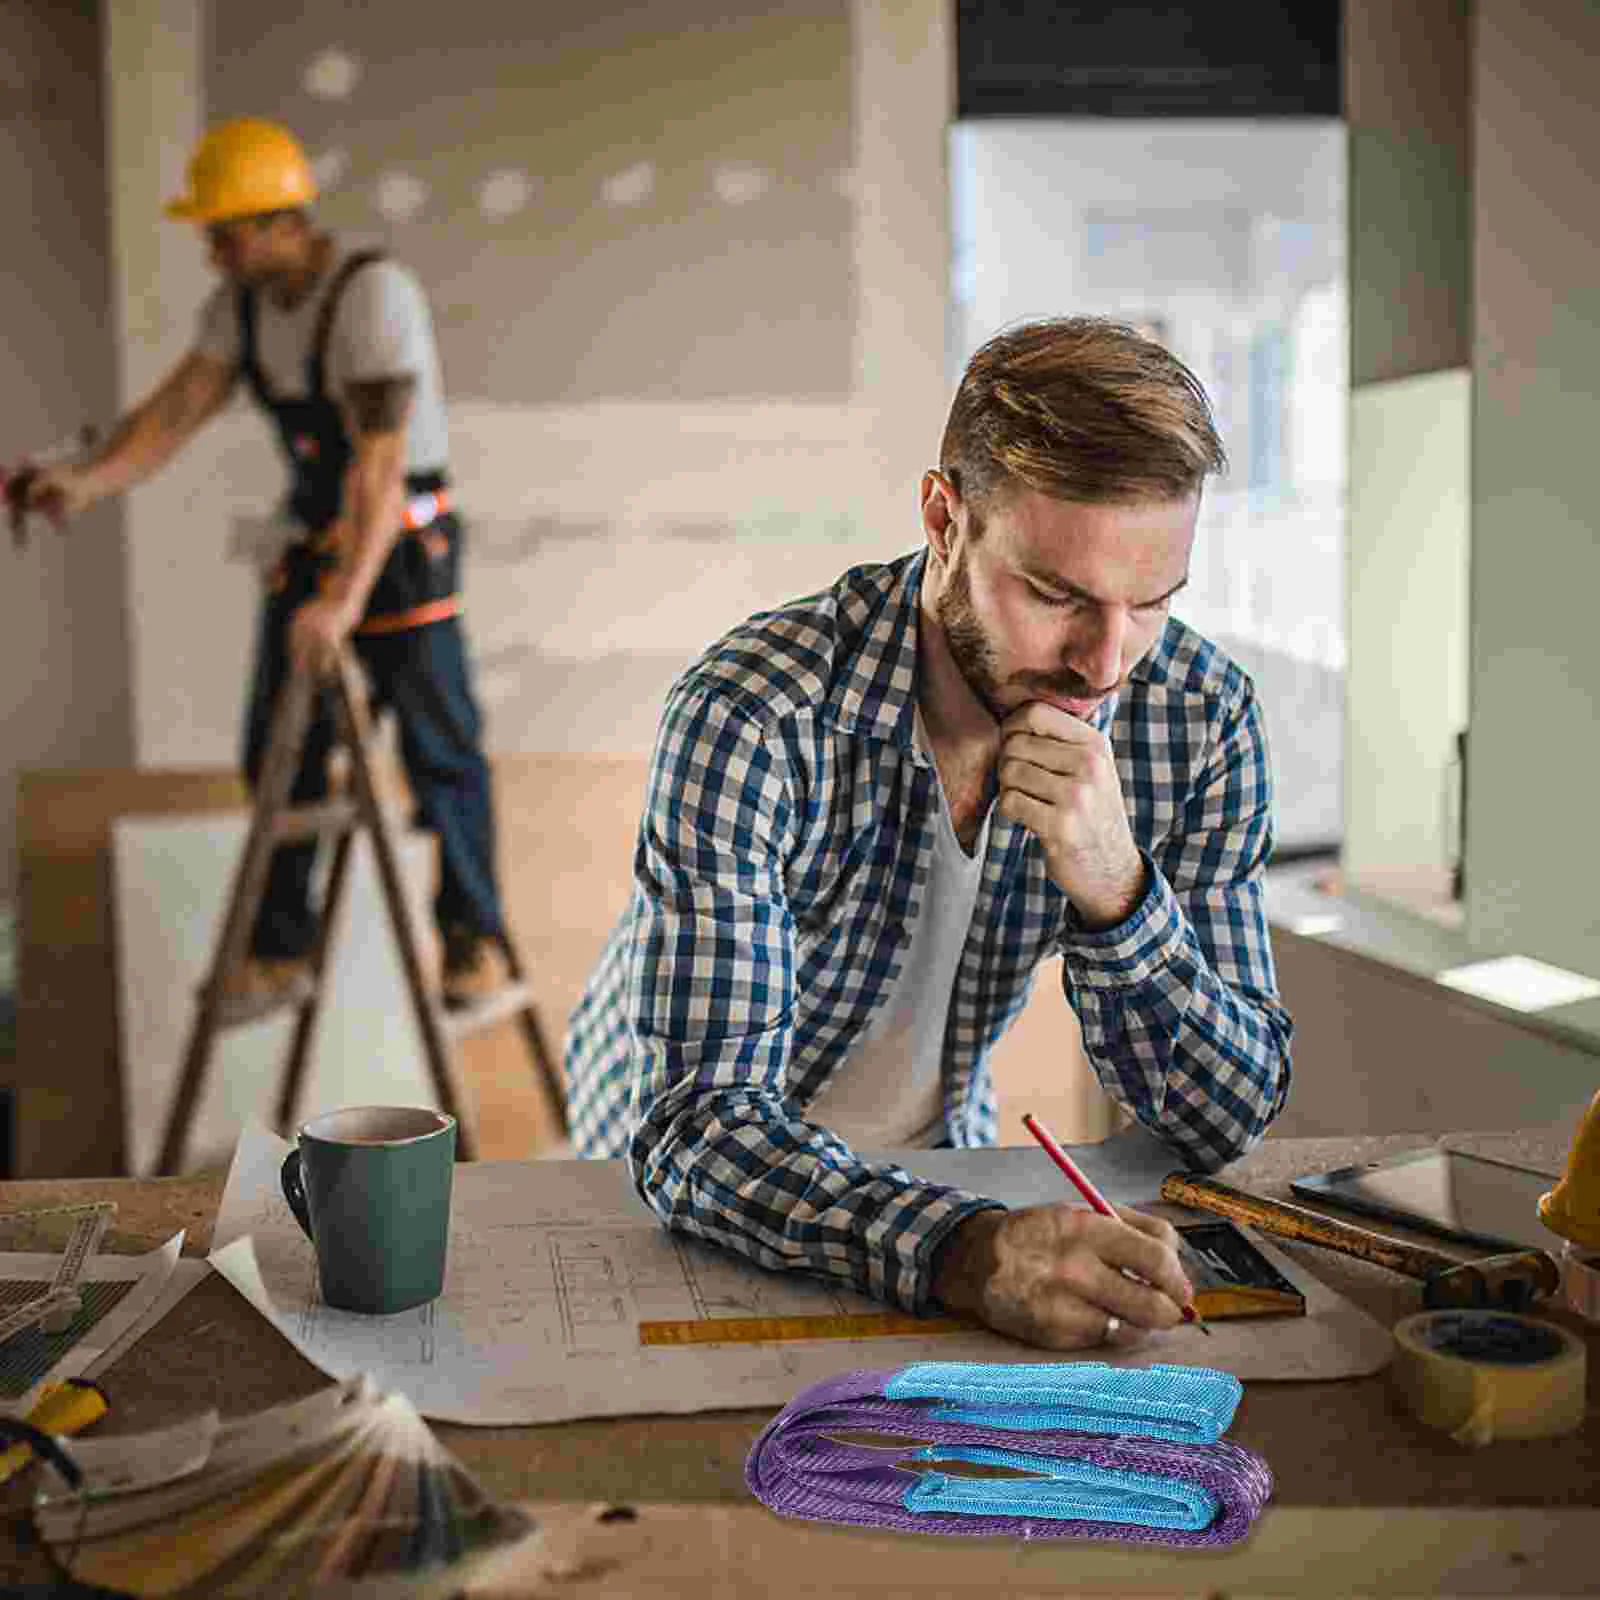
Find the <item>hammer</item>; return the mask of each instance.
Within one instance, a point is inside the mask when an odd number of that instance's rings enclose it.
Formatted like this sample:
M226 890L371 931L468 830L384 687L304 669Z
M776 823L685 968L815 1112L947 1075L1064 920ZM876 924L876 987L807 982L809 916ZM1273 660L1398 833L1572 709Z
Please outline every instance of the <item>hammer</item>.
M1518 1311L1558 1290L1561 1280L1560 1266L1546 1251L1532 1249L1463 1262L1426 1247L1410 1244L1291 1205L1247 1193L1202 1174L1175 1172L1163 1179L1159 1197L1170 1203L1206 1210L1277 1235L1332 1249L1423 1281L1423 1304L1429 1308L1490 1308Z
M22 550L27 544L27 501L33 482L41 469L74 459L94 446L99 436L95 427L85 425L74 438L32 455L19 468L8 474L0 468L0 498L4 501L14 547Z

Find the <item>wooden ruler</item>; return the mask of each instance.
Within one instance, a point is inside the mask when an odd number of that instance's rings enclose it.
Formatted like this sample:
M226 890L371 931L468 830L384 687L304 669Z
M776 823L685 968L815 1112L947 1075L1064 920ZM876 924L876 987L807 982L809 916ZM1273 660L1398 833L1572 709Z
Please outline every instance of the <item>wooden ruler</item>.
M754 1344L805 1340L854 1339L952 1334L975 1331L972 1323L952 1318L922 1318L895 1312L640 1321L639 1342L646 1346L675 1346L720 1343Z

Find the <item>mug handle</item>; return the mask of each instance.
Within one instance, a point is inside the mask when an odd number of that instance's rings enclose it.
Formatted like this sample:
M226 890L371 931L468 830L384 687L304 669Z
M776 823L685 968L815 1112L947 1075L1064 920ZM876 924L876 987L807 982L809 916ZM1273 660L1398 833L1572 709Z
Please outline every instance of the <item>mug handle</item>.
M308 1238L314 1242L303 1179L300 1148L295 1148L289 1152L282 1165L280 1177L284 1196L295 1218Z

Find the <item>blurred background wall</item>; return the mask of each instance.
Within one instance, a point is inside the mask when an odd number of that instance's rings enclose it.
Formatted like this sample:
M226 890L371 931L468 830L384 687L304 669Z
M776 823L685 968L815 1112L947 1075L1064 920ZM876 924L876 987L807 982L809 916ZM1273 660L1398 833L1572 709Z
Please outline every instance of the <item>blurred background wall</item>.
M0 253L0 459L70 440L83 423L108 419L113 410L117 350L105 327L112 277L101 65L105 38L98 6L90 0L42 0L0 5L0 186L11 218ZM16 891L15 776L29 767L127 764L134 750L128 655L127 571L120 505L99 507L65 540L34 527L27 548L0 547L0 907L10 903Z
M1187 361L1208 392L1231 463L1204 494L1188 584L1173 611L1222 645L1256 679L1277 781L1278 850L1337 849L1342 827L1341 759L1346 658L1344 594L1349 332L1346 248L1346 129L1339 116L1074 116L968 117L954 124L951 142L953 242L950 373L953 380L977 345L1010 321L1068 311L1116 316L1145 329Z
M76 17L83 61L64 75L104 123L102 172L81 135L75 159L97 191L71 206L108 230L64 241L109 294L115 338L109 357L94 317L51 315L29 331L53 350L64 326L116 376L114 397L82 387L30 438L137 401L188 348L211 277L193 230L161 216L206 123L245 112L283 119L303 135L325 189L317 216L350 244L384 246L415 267L430 291L451 405L453 467L471 529L466 595L493 751L639 754L649 748L662 691L713 635L747 614L920 543L914 498L962 364L980 340L1020 316L1098 309L1141 323L1177 348L1211 390L1234 463L1207 496L1193 582L1179 612L1224 641L1259 678L1279 770L1280 846L1336 848L1342 824L1346 359L1345 137L1330 46L1325 116L1291 115L1229 68L1236 115L1173 120L1173 90L1139 116L1130 91L1084 115L1083 86L1127 45L1128 23L1091 6L1020 22L937 0L785 0L728 9L703 0L376 8L345 0L276 17L240 0L44 0L42 14ZM281 474L262 422L242 398L172 467L72 544L104 552L102 592L123 631L95 624L123 746L102 756L33 696L31 716L68 729L72 760L160 767L231 764L253 626L258 566L275 547ZM1212 32L1177 49L1219 60L1240 43ZM1018 25L1054 30L1032 57ZM53 759L36 741L21 765ZM101 96L87 70L99 48Z
M126 329L128 369L145 348L174 360L194 329L193 262L158 271L146 241L199 258L190 230L160 220L156 190L178 187L191 128L208 119L250 113L284 120L305 138L325 187L317 217L352 244L385 246L417 269L430 293L451 406L452 464L471 531L466 595L493 751L647 752L663 690L716 633L758 608L826 584L852 562L890 557L917 545L916 480L935 450L947 396L942 352L948 254L945 161L950 32L943 5L799 0L730 10L705 0L512 7L486 0L435 8L331 4L269 21L243 0L134 0L113 40L109 71L136 76L164 40L186 40L186 66L111 147L114 183L131 196L121 240L136 293L161 297L161 315ZM166 478L166 499L130 530L138 759L149 765L231 761L252 616L254 572L282 482L262 425L241 399Z
M134 402L187 350L211 276L193 232L160 215L206 122L242 110L283 118L305 134L327 186L321 216L352 243L381 243L418 267L433 297L451 402L453 465L473 532L467 598L496 758L639 758L669 680L716 632L748 613L919 543L914 501L962 361L977 341L1014 316L1099 308L1146 324L1196 367L1217 400L1234 468L1209 494L1194 587L1178 610L1225 639L1260 681L1274 747L1283 844L1339 847L1347 879L1427 907L1476 952L1518 951L1600 974L1600 940L1581 847L1600 760L1588 731L1600 684L1589 616L1599 560L1586 440L1597 431L1598 204L1582 153L1594 144L1600 15L1589 0L1346 0L1335 8L1244 0L1226 10L1094 5L1006 9L969 0L787 0L722 9L697 0L527 7L328 4L283 15L236 0L31 0L0 6L0 167L16 216L0 259L0 450L45 446ZM282 481L259 420L240 402L165 475L71 531L2 552L0 903L18 893L11 780L46 767L232 770L261 559ZM1382 1025L1335 996L1297 1050L1309 1064L1324 1045L1384 1061ZM96 941L105 866L74 834L81 883L36 938ZM66 981L48 1004L85 1009ZM1351 1098L1342 1066L1323 1089Z

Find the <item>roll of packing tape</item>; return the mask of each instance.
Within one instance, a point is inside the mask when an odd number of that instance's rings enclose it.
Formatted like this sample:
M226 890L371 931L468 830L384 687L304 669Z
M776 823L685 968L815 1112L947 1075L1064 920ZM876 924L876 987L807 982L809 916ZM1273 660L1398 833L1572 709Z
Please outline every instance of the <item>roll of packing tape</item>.
M1508 1313L1483 1310L1448 1310L1422 1313L1405 1318L1393 1329L1396 1349L1390 1372L1393 1387L1410 1410L1429 1426L1443 1430L1460 1443L1476 1446L1495 1440L1549 1437L1578 1429L1584 1418L1586 1347L1575 1335L1556 1325Z
M1564 1246L1561 1263L1563 1280L1562 1290L1565 1303L1580 1315L1591 1321L1600 1322L1600 1252L1582 1248L1568 1240Z

